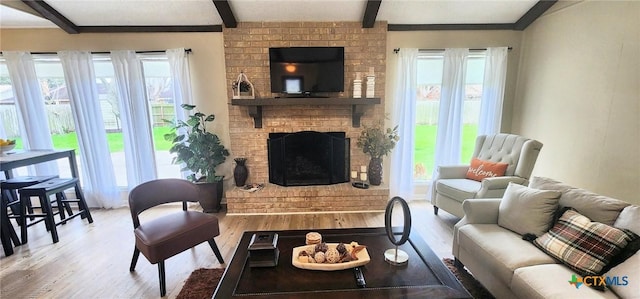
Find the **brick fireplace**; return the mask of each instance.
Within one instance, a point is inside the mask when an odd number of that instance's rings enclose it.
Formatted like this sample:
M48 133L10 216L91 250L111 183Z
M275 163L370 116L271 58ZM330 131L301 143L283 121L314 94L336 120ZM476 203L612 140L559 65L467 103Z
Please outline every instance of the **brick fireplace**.
M320 132L337 131L345 132L346 137L352 139L350 151L351 170L368 164L368 158L355 144L362 128L352 126L352 113L350 105L310 105L264 106L262 112L262 128L255 128L253 118L249 116L247 107L231 105L229 99L229 113L230 149L232 157L246 157L250 174L248 182L267 184L263 190L251 194L234 188L226 191L228 213L274 213L332 211L354 211L383 210L389 197L388 186L377 186L366 190L354 188L348 183L334 185L283 187L269 183L267 141L270 133L283 133L303 131L316 131ZM386 22L376 22L374 28L363 29L360 22L240 22L237 28L223 28L227 82L229 86L243 70L253 84L258 98L271 98L277 95L270 93L268 48L274 47L337 46L345 48L345 92L329 95L338 98L349 98L352 94L352 81L356 76L356 72L367 73L372 66L376 74L375 96L381 98L381 104L367 106L361 119L361 125L370 125L375 121L384 118L385 69L386 65ZM233 97L229 87L228 97Z

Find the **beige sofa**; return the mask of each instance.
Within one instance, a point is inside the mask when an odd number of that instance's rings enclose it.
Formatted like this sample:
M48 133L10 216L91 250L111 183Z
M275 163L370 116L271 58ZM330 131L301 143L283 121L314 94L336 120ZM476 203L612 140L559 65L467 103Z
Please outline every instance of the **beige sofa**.
M626 285L609 286L604 293L584 285L577 288L569 283L575 272L550 256L528 241L522 240L522 235L502 227L498 223L501 199L471 199L465 201L463 205L465 215L454 227L453 253L457 263L461 263L497 298L640 298L640 251L603 275L612 277L619 276L619 284L623 284L622 277L626 276ZM592 220L621 228L626 228L640 235L640 207L615 199L595 194L548 178L534 177L529 185L531 189L555 190L560 191L559 207L571 207Z

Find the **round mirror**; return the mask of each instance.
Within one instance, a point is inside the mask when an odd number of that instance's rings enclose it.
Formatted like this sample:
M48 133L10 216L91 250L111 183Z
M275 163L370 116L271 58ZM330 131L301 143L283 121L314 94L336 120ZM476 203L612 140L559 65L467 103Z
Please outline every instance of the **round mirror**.
M408 262L408 254L397 247L404 244L408 240L411 228L411 216L408 204L403 198L396 196L391 199L388 203L385 212L385 227L388 238L392 244L396 245L396 247L385 251L385 260L391 264L396 265L401 265Z

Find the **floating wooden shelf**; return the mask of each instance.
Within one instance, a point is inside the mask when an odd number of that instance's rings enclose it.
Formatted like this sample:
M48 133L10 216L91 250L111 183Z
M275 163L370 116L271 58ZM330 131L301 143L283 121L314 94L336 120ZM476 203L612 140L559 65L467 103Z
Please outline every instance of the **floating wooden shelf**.
M262 106L282 106L305 105L322 105L320 106L348 105L352 106L352 127L360 127L360 119L364 112L364 108L369 105L381 104L380 98L319 98L306 97L302 98L268 98L246 99L232 99L230 104L237 106L247 106L249 115L254 118L254 128L262 128Z

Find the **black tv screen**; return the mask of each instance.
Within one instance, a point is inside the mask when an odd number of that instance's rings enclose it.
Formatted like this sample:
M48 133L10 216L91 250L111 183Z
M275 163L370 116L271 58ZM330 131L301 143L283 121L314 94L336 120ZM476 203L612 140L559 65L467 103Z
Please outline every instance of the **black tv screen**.
M289 47L285 48L269 48L271 87L271 93L296 94L303 94L308 95L316 93L331 92L340 92L344 91L344 47Z

